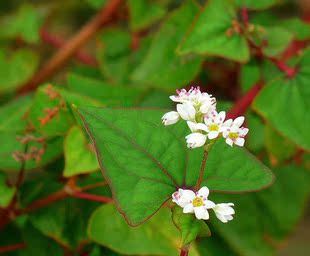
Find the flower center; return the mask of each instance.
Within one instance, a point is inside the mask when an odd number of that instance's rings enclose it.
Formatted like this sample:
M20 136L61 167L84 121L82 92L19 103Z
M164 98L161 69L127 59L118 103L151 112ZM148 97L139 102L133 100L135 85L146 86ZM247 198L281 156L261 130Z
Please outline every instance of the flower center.
M209 131L218 131L219 130L219 126L216 124L211 124L209 127Z
M196 197L193 201L192 203L194 207L199 207L203 205L204 203L202 198L200 197Z
M228 135L229 138L233 140L237 139L239 137L238 133L232 132L231 131Z

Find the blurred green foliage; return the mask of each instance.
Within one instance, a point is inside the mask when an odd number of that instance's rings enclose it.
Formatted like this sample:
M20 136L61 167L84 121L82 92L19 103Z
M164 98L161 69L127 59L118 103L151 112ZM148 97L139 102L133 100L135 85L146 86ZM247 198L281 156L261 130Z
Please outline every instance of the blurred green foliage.
M271 178L262 163L274 172L277 181L269 188L260 192L245 194L231 194L211 193L211 199L235 202L236 216L231 223L223 224L214 218L207 222L213 236L199 239L191 245L190 256L236 255L257 256L276 255L279 246L294 230L304 213L310 192L309 154L310 146L310 86L310 50L307 46L310 38L310 25L300 18L300 9L295 1L208 0L158 0L154 1L134 0L123 1L112 20L103 26L80 52L93 60L90 64L78 55L70 63L25 96L20 96L20 91L41 69L56 50L54 46L60 47L100 10L109 4L110 0L58 1L13 0L0 3L0 247L0 251L10 245L19 244L22 249L3 253L10 256L51 255L114 255L178 255L182 237L171 220L171 213L167 203L147 222L138 227L129 227L122 215L133 224L138 224L148 219L164 202L176 188L163 176L159 176L158 171L124 136L124 129L132 133L125 135L147 147L170 167L179 187L183 178L181 172L188 149L184 149L185 142L174 137L184 137L184 127L164 128L160 126L160 116L173 107L168 97L177 89L193 84L216 96L220 105L227 109L249 92L258 81L264 81L264 86L245 113L250 131L245 146L258 160L238 148L228 151L223 148L221 142L216 145L208 163L205 184L215 190L239 192L260 188L269 183ZM76 109L84 116L100 148L99 160L105 162L110 176L102 177L95 153L95 147L83 127L83 123ZM183 235L183 242L196 237L201 230L199 224L185 219L182 225L200 231ZM85 192L105 200L114 197L116 204L105 204L85 199ZM201 151L190 154L189 166L193 170L200 165ZM153 176L169 184L149 184L146 178L135 191L138 178ZM198 174L193 171L187 177L187 186L194 185ZM293 77L288 77L282 64L297 70ZM92 106L117 107L117 111L104 109L98 114ZM243 8L248 8L249 24L245 25ZM218 181L207 179L216 173L221 177ZM135 176L125 175L127 169L136 171ZM42 35L42 29L50 35L48 39ZM164 148L168 156L160 154ZM106 183L105 178L109 181L112 191ZM139 110L140 107L154 110ZM133 198L140 203L133 204Z

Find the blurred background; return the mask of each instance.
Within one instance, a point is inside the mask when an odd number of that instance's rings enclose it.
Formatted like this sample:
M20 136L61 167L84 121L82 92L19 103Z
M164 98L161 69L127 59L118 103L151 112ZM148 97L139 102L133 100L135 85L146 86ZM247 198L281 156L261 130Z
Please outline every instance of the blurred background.
M310 250L310 209L308 201L310 190L310 169L309 144L297 141L281 130L281 125L273 124L267 111L278 100L275 94L272 99L260 95L268 106L263 109L254 98L276 77L289 73L310 42L310 0L304 0L240 0L230 1L235 7L237 26L228 22L226 37L231 38L230 33L242 34L238 29L246 29L254 41L245 43L249 56L242 56L243 49L238 44L225 55L226 46L213 44L203 49L187 43L196 15L207 10L206 1L158 0L53 0L13 0L0 2L0 255L77 255L84 256L115 255L178 255L179 245L176 229L159 236L155 234L165 226L159 217L143 228L130 228L113 206L111 193L101 174L94 152L94 148L71 104L110 107L152 107L170 109L174 107L169 98L177 88L189 88L194 85L215 96L219 107L229 112L231 117L246 114L247 125L250 129L246 144L247 149L276 173L277 182L265 191L243 195L226 195L225 199L235 201L241 216L226 227L211 223L212 238L199 240L193 247L190 255L258 255L307 256ZM205 16L215 18L204 22L217 25L225 21L226 10L218 8ZM218 35L201 31L203 41L215 41ZM298 134L310 128L305 117L305 123L296 122ZM309 108L296 107L296 115L309 116ZM304 93L305 106L310 106L309 88ZM160 216L171 225L166 208ZM188 54L179 54L187 44ZM212 0L220 2L226 4L225 0Z

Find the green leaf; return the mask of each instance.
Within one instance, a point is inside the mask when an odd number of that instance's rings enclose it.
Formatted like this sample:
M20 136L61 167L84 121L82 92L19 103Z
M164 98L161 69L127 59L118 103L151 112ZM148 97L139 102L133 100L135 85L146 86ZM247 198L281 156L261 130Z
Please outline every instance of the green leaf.
M276 164L279 160L281 162L291 157L295 154L296 150L296 146L289 141L288 139L284 138L271 127L267 125L265 127L265 143L267 151L272 159Z
M27 4L23 4L16 13L12 15L7 17L7 18L2 25L2 28L0 34L0 38L5 38L14 39L17 37L22 37L26 42L31 43L38 43L40 39L39 31L41 27L43 21L40 12L31 5ZM27 62L28 65L32 62Z
M253 104L254 109L261 115L277 130L284 136L303 148L310 150L310 115L305 114L310 107L309 99L310 95L309 85L310 81L310 49L308 49L303 54L298 64L298 72L293 78L288 79L283 76L279 79L275 79L268 83L258 96L256 98ZM288 107L288 102L289 104L292 107Z
M27 126L27 123L24 117L30 106L31 102L31 97L29 96L23 96L25 97L20 97L17 99L12 101L0 107L0 120L2 120L0 124L0 132L10 132L8 131L15 132L21 132L25 130Z
M261 0L257 1L249 0L234 0L235 4L240 8L245 7L249 9L254 10L266 9L271 7L276 4L280 2L279 0Z
M41 86L37 91L34 98L33 104L31 108L29 113L29 117L34 127L43 134L47 136L52 136L63 135L66 133L73 123L73 116L70 112L66 105L65 99L60 95L59 91L49 84L45 86Z
M176 227L180 230L182 237L182 246L189 244L193 241L198 237L200 237L211 236L211 232L208 226L203 220L199 220L192 214L185 214L183 213L183 209L177 205L172 208L172 219Z
M135 106L139 101L144 92L144 89L134 87L116 86L111 85L106 82L83 76L71 73L67 76L68 88L72 91L88 97L95 99L99 101L106 106L112 107L117 106Z
M234 32L228 33L232 28L232 22L237 20L237 13L231 1L227 0L210 0L198 15L189 29L178 49L178 54L186 54L193 53L197 54L218 56L241 62L247 62L250 56L249 52L249 48L245 38L240 33Z
M281 22L280 23L281 26L286 28L288 30L295 35L296 39L300 40L304 40L309 38L310 36L310 25L299 18L289 18L291 19L287 19Z
M247 135L246 141L246 145L248 149L252 152L258 153L262 151L264 148L265 134L263 121L261 119L257 114L252 111L247 114L246 118L247 122L247 126L251 132Z
M119 253L129 255L177 255L179 250L179 233L172 223L169 209L161 209L149 222L142 225L142 226L133 228L128 226L124 219L120 215L113 204L109 204L100 207L92 214L88 226L88 234L91 240L99 244L107 247Z
M132 76L132 79L142 84L147 84L158 87L167 88L177 88L189 82L196 76L200 69L202 58L195 56L178 56L176 53L176 49L184 34L184 30L188 27L190 22L198 11L198 7L191 1L186 1L180 8L173 12L171 16L167 18L167 19L153 40L150 48L143 62L137 67Z
M65 163L64 176L67 177L85 173L90 173L99 170L99 166L95 154L92 150L91 145L93 144L88 143L87 139L84 133L79 126L73 126L69 131L65 139L64 146L65 159Z
M159 3L153 2L155 1L145 0L129 0L128 3L130 13L131 17L130 22L130 26L132 30L140 30L147 27L151 25L163 17L166 12L165 8Z
M15 194L16 190L16 188L14 187L9 187L6 183L6 178L5 174L4 174L0 172L0 208L4 208L8 206L13 198Z
M267 40L268 43L266 47L263 48L263 52L268 56L272 56L270 57L276 56L280 54L288 47L291 42L293 38L293 34L291 32L284 28L280 27L268 27L270 28L265 28L265 32L263 38L263 40Z
M240 83L242 91L245 92L247 91L257 83L261 78L261 71L259 66L257 62L253 60L251 60L251 61L241 66L240 75Z
M186 148L185 137L190 131L184 122L171 127L164 127L161 123L162 111L156 110L132 110L84 107L78 109L87 130L95 145L100 165L118 203L119 210L123 213L129 224L137 225L148 219L171 195L179 187L191 187L195 185L198 178L200 165L202 158L202 150L190 150ZM203 184L213 190L217 190L241 192L251 190L257 190L268 185L272 182L272 174L252 156L244 150L237 147L231 148L222 141L218 141L212 149L209 156ZM130 188L132 193L127 193Z
M305 208L307 199L310 192L310 176L309 171L301 167L291 165L284 167L278 168L274 170L277 178L275 184L266 190L255 194L247 195L219 195L211 194L210 199L216 202L234 202L236 212L234 220L224 225L218 220L211 217L212 226L214 231L218 234L233 248L240 254L249 256L274 255L274 245L291 234L296 224L299 220Z
M16 89L29 79L33 75L37 68L39 63L39 60L37 55L31 51L23 49L17 50L11 54L9 58L4 53L3 49L1 49L0 54L0 94L14 91Z
M54 241L45 237L29 223L28 222L24 228L23 228L22 232L23 240L26 244L26 247L21 250L18 250L17 253L18 256L26 256L41 255L45 255L48 251L48 253L53 255L54 256L59 256L63 255L63 248L58 244Z

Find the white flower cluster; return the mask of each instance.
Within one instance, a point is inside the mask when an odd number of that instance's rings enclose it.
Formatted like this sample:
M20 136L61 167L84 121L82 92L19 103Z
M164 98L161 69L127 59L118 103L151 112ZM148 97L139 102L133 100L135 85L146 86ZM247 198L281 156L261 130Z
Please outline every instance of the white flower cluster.
M197 219L209 220L209 214L208 209L213 209L218 219L225 223L232 220L234 216L232 216L235 212L233 208L234 204L232 203L226 203L216 204L208 199L209 192L208 188L204 186L196 193L191 190L186 190L180 189L172 194L172 201L178 205L183 208L183 213L194 213Z
M244 138L250 129L242 127L244 120L243 116L236 118L235 120L229 119L225 121L226 114L225 111L217 112L216 109L216 99L209 94L204 92L201 92L199 87L196 88L192 87L188 92L185 89L177 90L177 95L170 96L171 101L178 102L176 107L177 111L173 111L166 113L162 118L163 125L173 125L181 119L186 121L192 133L186 136L187 146L190 148L195 148L204 146L208 140L213 140L222 135L225 139L227 144L231 146L235 144L239 146L243 146L245 142Z

